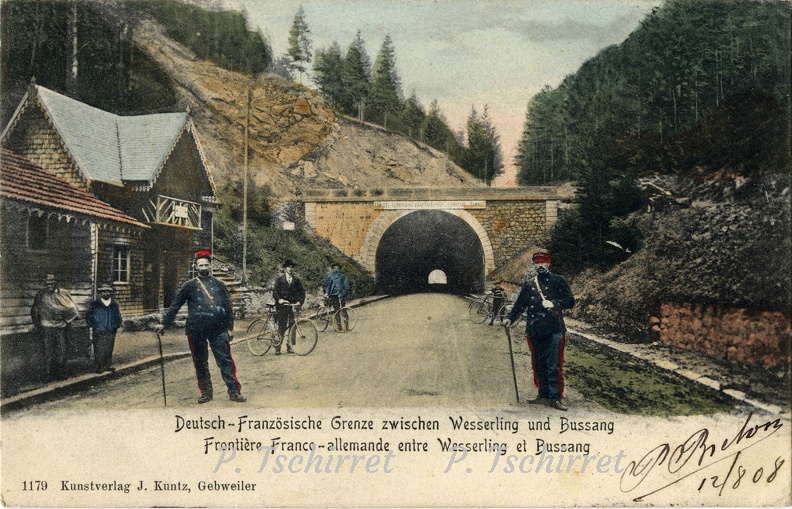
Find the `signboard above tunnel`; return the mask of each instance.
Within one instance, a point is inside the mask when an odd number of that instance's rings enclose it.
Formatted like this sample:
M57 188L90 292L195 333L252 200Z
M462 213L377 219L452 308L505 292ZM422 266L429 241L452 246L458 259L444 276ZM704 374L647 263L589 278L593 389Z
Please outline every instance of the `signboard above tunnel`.
M374 210L426 210L430 209L437 210L482 209L486 208L486 201L482 200L455 200L451 201L380 201L374 202Z

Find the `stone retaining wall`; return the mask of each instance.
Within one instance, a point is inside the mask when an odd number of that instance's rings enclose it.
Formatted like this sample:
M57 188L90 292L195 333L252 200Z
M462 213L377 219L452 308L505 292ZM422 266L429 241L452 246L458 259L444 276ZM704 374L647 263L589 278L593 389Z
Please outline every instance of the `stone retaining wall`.
M744 309L684 304L662 304L658 317L651 317L652 331L658 334L661 342L686 349L701 352L710 356L738 362L766 367L782 367L789 366L790 339L792 335L792 323L789 315L781 312L761 311L752 311Z

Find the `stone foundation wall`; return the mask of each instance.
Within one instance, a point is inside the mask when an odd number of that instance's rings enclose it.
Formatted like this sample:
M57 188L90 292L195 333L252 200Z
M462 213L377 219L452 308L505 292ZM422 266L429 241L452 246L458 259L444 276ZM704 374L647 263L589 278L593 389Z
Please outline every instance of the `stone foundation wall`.
M710 306L671 304L663 304L660 309L659 317L651 317L652 331L658 334L661 342L726 360L767 367L783 367L789 365L790 338L792 337L792 322L789 315L781 312L759 311L752 311L736 308L721 308Z

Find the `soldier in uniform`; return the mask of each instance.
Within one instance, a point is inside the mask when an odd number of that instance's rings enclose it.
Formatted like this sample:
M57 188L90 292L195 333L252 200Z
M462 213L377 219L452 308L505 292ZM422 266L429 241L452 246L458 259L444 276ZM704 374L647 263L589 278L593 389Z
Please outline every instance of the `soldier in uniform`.
M563 310L573 308L575 301L571 288L563 277L548 271L553 258L548 251L540 250L533 254L532 259L537 275L531 280L527 280L523 286L508 318L504 325L508 327L512 323L525 311L526 315L526 337L532 356L532 366L534 374L534 382L539 391L538 397L529 402L533 404L543 404L565 412L567 408L561 401L563 394L563 356L566 330L563 318Z
M211 275L211 251L202 248L195 253L195 266L198 276L186 282L180 289L161 322L155 329L159 332L164 331L165 327L173 323L180 308L187 302L188 308L186 332L196 372L200 394L198 403L206 403L213 399L213 389L208 364L208 348L210 347L227 387L230 400L236 402L244 402L248 399L241 394L241 385L237 378L236 367L231 354L230 341L234 323L233 309L228 289L224 283Z

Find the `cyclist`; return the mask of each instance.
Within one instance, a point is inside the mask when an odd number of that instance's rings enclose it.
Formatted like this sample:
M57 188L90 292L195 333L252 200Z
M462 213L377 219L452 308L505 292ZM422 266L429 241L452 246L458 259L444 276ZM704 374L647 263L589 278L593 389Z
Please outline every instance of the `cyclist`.
M503 281L499 281L492 289L493 302L492 311L493 309L492 318L489 324L490 326L494 324L495 318L499 316L501 308L503 305L506 298L506 293L502 285Z
M331 272L325 276L323 284L323 290L326 297L333 309L334 313L335 328L337 332L347 332L349 328L349 318L347 312L343 309L346 304L346 299L350 292L350 286L347 276L341 270L340 263L333 263L331 267ZM337 312L340 309L342 309L341 313Z
M282 266L283 274L276 279L273 291L273 298L276 303L276 320L278 328L278 333L282 339L288 327L294 322L294 310L292 305L297 304L301 307L304 302L306 297L304 288L300 280L293 273L293 269L297 264L291 260L286 260ZM281 348L278 344L275 348L275 355L281 355ZM293 353L292 346L287 342L287 353Z

